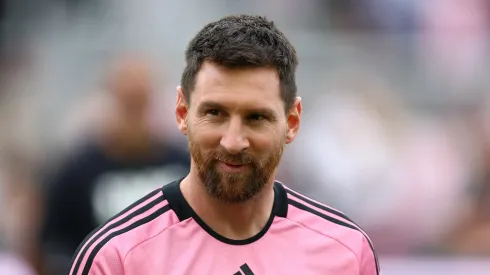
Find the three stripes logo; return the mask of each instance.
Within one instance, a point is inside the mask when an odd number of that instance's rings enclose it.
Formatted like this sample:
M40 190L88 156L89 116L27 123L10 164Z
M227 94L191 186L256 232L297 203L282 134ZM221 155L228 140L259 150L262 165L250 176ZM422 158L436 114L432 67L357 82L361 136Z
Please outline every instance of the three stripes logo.
M233 274L234 275L254 275L254 274L250 268L247 264L243 264L240 268L241 271L239 271Z

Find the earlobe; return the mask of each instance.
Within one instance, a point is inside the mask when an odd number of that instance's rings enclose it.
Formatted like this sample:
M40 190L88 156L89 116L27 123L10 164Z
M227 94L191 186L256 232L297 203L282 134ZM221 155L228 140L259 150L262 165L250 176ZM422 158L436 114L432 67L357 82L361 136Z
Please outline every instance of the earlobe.
M175 112L177 125L179 130L182 134L187 135L187 121L188 109L185 97L182 89L179 85L177 88L177 99Z
M301 98L297 97L293 105L290 110L288 115L287 122L288 129L286 137L286 143L288 144L294 141L296 137L299 130L300 126L302 107Z

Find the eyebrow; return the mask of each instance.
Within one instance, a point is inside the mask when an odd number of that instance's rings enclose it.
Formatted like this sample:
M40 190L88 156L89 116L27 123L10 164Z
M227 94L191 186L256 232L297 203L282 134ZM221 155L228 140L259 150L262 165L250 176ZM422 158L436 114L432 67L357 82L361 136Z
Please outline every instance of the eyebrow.
M267 117L274 118L278 117L277 116L275 111L269 108L265 107L253 107L251 108L243 108L245 109L245 113L250 114L257 114L255 113L261 114ZM226 111L227 109L225 106L217 102L211 101L207 101L201 103L198 108L199 111L202 112L206 110L213 109L222 110Z
M221 104L216 102L210 101L206 101L199 104L198 109L200 111L209 110L207 109L212 109L225 110L226 108Z

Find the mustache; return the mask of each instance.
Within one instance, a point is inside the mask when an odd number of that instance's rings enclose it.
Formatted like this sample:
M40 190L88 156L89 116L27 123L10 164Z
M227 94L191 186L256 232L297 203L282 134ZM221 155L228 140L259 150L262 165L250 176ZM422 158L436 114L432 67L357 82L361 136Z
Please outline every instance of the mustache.
M230 154L223 152L217 152L212 155L211 158L215 160L223 162L236 164L241 165L249 164L253 164L257 161L250 154L243 152L244 153L234 154Z

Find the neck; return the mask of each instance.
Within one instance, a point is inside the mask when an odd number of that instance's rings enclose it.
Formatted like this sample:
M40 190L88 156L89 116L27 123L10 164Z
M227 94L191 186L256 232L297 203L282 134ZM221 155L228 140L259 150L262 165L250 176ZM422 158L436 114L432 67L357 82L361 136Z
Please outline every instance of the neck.
M209 195L196 173L192 171L181 183L181 190L185 198L189 204L201 219L218 234L229 239L238 240L246 239L254 236L260 232L265 226L271 214L274 202L273 180L254 198L246 202L233 204L222 202Z

